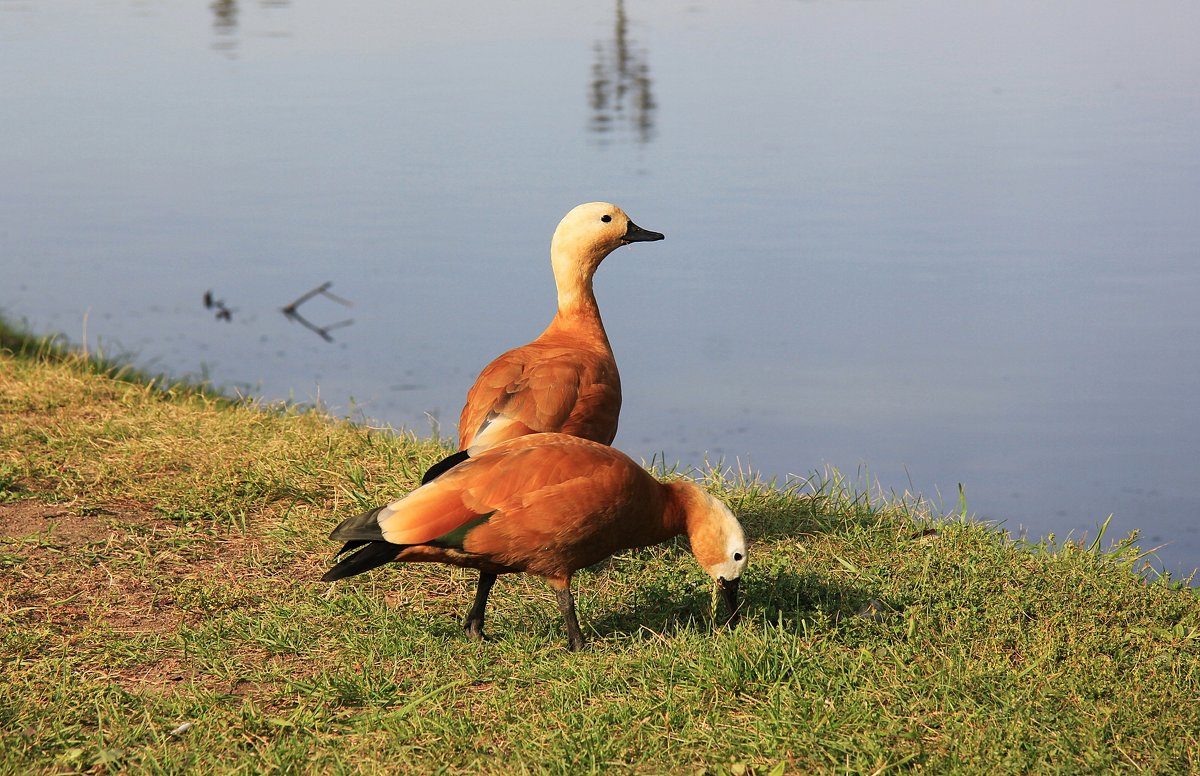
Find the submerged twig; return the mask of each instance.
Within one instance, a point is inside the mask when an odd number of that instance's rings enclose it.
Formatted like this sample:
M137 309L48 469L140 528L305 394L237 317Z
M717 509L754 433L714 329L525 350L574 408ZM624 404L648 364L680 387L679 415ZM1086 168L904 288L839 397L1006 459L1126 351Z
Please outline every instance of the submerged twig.
M295 314L298 307L305 302L317 295L323 295L340 304L347 306L353 306L353 303L332 293L328 290L332 285L332 281L327 281L303 294L295 300L282 309L285 315Z
M315 333L327 342L333 341L330 331L348 326L353 323L353 319L348 319L324 326L319 326L311 322L298 312L298 307L315 296L322 295L344 306L353 306L351 302L332 293L328 290L333 284L328 281L308 291L281 309L284 315L290 320L294 320Z
M332 285L328 282L321 291L322 295L344 306L353 306L352 302L336 295L329 291L328 292L328 287Z

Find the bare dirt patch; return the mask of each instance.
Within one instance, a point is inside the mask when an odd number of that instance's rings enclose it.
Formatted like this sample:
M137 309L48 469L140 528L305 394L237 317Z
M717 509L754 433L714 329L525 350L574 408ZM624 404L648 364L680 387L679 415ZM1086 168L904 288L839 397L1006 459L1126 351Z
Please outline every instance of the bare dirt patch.
M0 612L20 621L45 623L61 631L73 631L92 625L126 635L175 633L185 623L202 616L195 604L185 601L196 589L217 580L228 580L217 606L237 607L261 594L252 582L255 577L283 581L317 580L324 565L323 559L305 552L282 552L282 547L253 529L246 531L216 527L204 521L181 522L169 519L145 504L123 503L86 507L76 504L50 505L30 500L0 505Z
M49 505L33 501L21 501L0 505L0 539L24 539L34 537L41 537L65 544L81 544L101 537L107 526L101 515L82 515L67 505Z
M49 505L31 501L0 504L0 577L5 583L0 591L0 611L17 621L46 625L62 632L77 631L91 624L102 624L114 629L162 632L178 627L182 617L170 610L172 602L155 591L159 569L149 566L135 567L129 562L141 549L141 539L158 521L152 511L140 505L121 504L102 509L84 508L72 504Z
M38 621L71 631L93 623L123 634L171 633L189 618L189 612L178 604L179 591L195 586L198 580L233 577L251 553L261 553L259 538L251 534L219 534L208 527L175 523L142 504L112 504L99 508L25 501L0 505L0 597L0 611L22 621Z
M170 694L189 689L196 681L196 674L194 669L178 658L167 658L156 662L125 669L115 670L108 674L108 678L130 692L155 695Z
M71 643L81 675L112 682L137 695L189 694L198 688L234 695L269 697L275 692L272 681L216 678L179 653L178 640L182 630L229 610L259 606L277 585L318 579L324 559L262 534L263 524L241 530L204 520L178 521L162 515L151 506L135 503L108 504L102 507L24 501L0 505L0 618ZM103 653L117 642L126 642L133 651L152 644L142 657L113 664L83 656ZM241 649L239 659L260 667L280 658ZM278 669L290 676L312 673L319 668L298 657L295 664ZM272 519L269 512L256 517L265 523Z

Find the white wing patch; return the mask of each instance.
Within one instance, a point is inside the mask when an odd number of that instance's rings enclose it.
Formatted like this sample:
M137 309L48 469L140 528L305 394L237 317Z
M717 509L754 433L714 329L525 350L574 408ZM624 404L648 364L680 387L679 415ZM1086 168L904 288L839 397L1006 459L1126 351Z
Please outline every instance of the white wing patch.
M507 430L517 421L500 413L485 421L473 439L471 445L467 450L468 455L474 456L508 438Z

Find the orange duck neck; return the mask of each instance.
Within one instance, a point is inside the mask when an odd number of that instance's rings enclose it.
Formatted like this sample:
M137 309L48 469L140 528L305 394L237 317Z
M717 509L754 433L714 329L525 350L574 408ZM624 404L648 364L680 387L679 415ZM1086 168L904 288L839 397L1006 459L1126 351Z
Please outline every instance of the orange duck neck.
M593 274L607 253L585 256L582 261L578 255L567 255L555 249L552 253L552 262L557 290L558 305L556 314L546 333L558 332L595 341L603 344L603 349L611 350L593 291Z
M663 488L666 496L663 511L663 525L664 539L682 535L689 534L689 515L692 511L690 507L694 500L692 489L689 484L681 481L663 483Z

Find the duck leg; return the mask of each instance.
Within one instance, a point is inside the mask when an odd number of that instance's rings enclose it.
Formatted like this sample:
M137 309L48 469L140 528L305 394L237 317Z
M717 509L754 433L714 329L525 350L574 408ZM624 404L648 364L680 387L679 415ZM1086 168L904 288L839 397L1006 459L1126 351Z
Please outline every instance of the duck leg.
M483 628L485 610L489 594L497 578L497 574L481 571L473 605L466 617L463 626L465 634L473 640L480 640L484 639Z
M556 597L559 608L564 618L568 636L568 650L573 651L578 651L584 648L585 642L577 619L573 597L569 585L569 579L560 583L556 581L550 582L555 590Z

